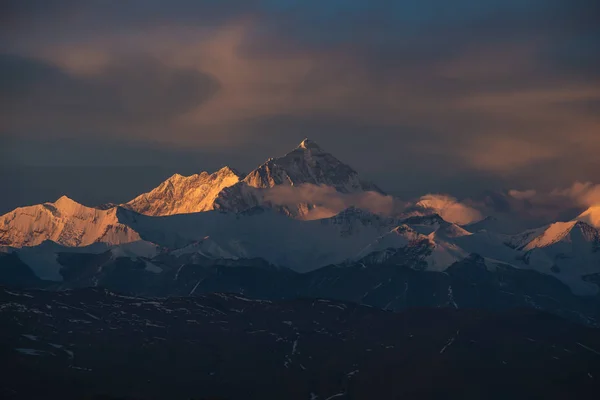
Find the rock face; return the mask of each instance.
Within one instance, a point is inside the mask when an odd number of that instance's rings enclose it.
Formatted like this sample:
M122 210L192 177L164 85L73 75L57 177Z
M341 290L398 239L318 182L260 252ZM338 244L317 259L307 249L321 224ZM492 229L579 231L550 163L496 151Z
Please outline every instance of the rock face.
M496 312L442 308L424 308L394 313L354 304L318 299L301 299L280 302L258 301L235 295L218 293L196 297L161 299L132 298L97 289L59 292L5 290L0 287L0 354L5 365L0 397L10 399L52 398L71 399L95 398L146 399L350 399L445 399L449 397L465 399L553 399L586 398L600 389L600 337L597 331L533 310Z
M145 215L159 216L207 211L214 209L215 201L222 190L239 182L242 177L239 173L229 167L225 167L212 174L205 172L189 176L175 174L150 192L142 194L124 205L125 207Z

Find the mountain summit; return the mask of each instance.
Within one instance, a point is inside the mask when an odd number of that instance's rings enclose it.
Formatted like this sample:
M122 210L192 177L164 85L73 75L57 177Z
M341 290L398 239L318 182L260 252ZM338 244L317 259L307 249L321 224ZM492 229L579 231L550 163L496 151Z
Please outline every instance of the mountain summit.
M313 185L345 194L372 191L382 194L382 190L372 183L360 179L359 174L355 170L324 150L313 141L305 138L295 149L281 157L271 158L250 173L240 182L222 190L215 202L215 208L238 212L258 206L264 206L273 208L289 216L302 219L317 206L301 188L294 190L303 185ZM270 189L285 188L294 188L285 192L286 199L285 204L278 204L276 200L278 196L273 194L280 193Z
M230 167L223 167L217 172L210 174L204 172L186 177L178 174L173 175L150 192L142 194L124 205L125 207L146 215L159 216L214 210L214 201L222 190L239 182L243 176Z
M383 192L372 183L361 181L356 171L319 147L315 142L305 138L294 150L279 158L271 158L246 176L243 181L251 187L260 188L268 188L280 185L296 186L307 183L317 185L323 185L330 186L343 193L349 193L361 191L376 191Z

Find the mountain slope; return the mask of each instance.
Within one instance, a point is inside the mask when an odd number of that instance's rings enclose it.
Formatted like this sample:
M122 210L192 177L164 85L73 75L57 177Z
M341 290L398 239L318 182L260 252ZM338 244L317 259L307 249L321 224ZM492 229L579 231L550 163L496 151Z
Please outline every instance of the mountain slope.
M584 222L596 228L600 228L600 205L596 205L591 207L576 218L576 220Z
M239 182L242 176L230 167L225 167L212 174L205 172L185 177L179 174L175 174L150 192L141 195L122 206L142 214L158 216L214 210L214 201L222 190Z

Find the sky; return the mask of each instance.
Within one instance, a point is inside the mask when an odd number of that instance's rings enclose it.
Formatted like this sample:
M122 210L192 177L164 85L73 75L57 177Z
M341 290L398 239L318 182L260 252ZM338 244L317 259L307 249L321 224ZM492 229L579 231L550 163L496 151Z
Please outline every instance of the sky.
M441 192L461 198L499 190L532 200L563 192L566 199L583 186L595 193L600 165L600 2L593 0L422 0L418 1L382 0L263 0L130 0L126 2L72 0L5 0L0 7L0 215L17 206L55 200L63 193L86 204L127 201L176 172L187 174L229 166L248 172L268 158L283 155L307 136L389 192L405 198Z

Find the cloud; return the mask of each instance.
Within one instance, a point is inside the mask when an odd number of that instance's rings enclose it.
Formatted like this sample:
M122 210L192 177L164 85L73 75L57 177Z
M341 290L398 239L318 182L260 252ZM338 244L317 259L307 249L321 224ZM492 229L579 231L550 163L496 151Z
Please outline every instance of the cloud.
M429 195L422 196L416 204L417 207L426 209L437 213L446 221L462 225L478 221L483 219L483 215L476 209L459 201L454 197L442 194L427 194Z
M522 200L531 206L528 208L539 207L547 207L567 209L577 207L590 207L600 204L600 184L595 184L591 182L582 182L576 181L571 186L564 188L558 188L548 191L542 191L530 189L522 191L516 190L511 190L508 192L511 197L517 200Z
M309 220L331 217L350 207L354 207L366 210L373 213L389 216L394 216L400 214L405 208L407 203L388 195L383 195L376 192L344 193L339 193L334 187L309 184L304 184L296 186L284 186L282 185L267 189L261 192L263 200L278 206L293 206L303 203L317 206L310 210L303 218Z
M532 189L524 190L508 190L506 194L496 193L494 197L503 199L501 209L497 208L494 203L474 199L470 204L485 214L521 221L526 227L536 227L556 221L567 221L572 219L589 207L600 205L600 184L595 184L591 182L581 182L577 181L565 188L557 188L549 190L536 190Z
M571 199L576 205L581 206L588 207L600 205L600 184L595 184L591 182L575 182L571 187L564 189L556 189L549 194L553 197Z
M512 189L514 190L509 190L509 195L514 198L520 200L530 199L536 196L537 192L536 190L531 189L522 191L516 190Z
M6 124L3 129L10 132L19 132L20 136L43 130L45 135L85 135L89 137L98 136L117 136L124 133L129 135L166 126L180 115L206 102L218 92L219 84L211 75L192 69L170 67L151 57L124 57L107 62L102 68L88 74L76 75L43 61L14 55L0 54L0 73L4 78L0 84L0 91L4 94L1 114Z

